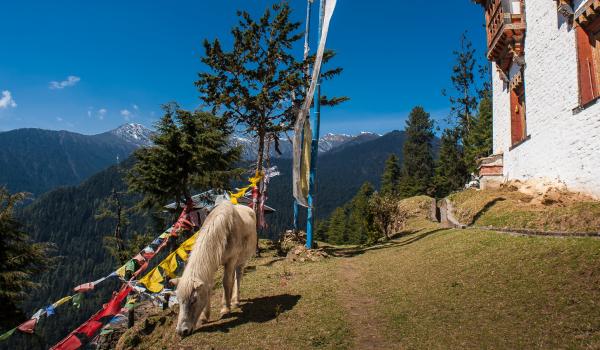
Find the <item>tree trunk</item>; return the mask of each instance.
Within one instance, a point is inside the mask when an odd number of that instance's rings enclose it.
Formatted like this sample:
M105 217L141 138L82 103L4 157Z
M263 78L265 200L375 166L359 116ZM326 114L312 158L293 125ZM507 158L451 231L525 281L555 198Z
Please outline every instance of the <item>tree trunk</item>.
M259 172L262 171L263 167L264 156L264 152L265 146L264 148L265 136L266 136L264 131L263 130L259 130L258 137L258 141L259 143L258 148L258 152L256 168L257 173L261 173Z
M265 146L264 148L265 136L265 131L259 128L258 137L259 144L258 147L258 153L256 169L256 175L261 174L263 168L264 152ZM260 192L259 194L259 198L257 202L254 206L254 210L256 214L257 220L256 225L257 223L257 232L256 251L256 255L260 258L260 252L258 236L259 224L258 215L260 204L259 206L260 198ZM259 182L258 186L259 190L261 186L260 182L264 180L262 178Z

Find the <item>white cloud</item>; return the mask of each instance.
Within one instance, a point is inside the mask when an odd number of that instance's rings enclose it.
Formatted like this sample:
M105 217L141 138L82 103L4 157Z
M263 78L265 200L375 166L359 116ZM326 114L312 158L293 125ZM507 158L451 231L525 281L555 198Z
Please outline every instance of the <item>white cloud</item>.
M134 104L133 105L133 109L137 111L138 109L139 111L139 109L138 105Z
M81 80L80 77L71 75L66 78L66 80L60 81L51 81L49 84L49 88L52 89L63 89L66 87L74 86L75 85Z
M60 117L56 117L56 119L58 122L62 122L63 120L64 119Z
M123 117L125 121L130 121L131 117L132 117L132 113L128 110L126 109L124 109L120 111L120 113Z
M5 91L2 91L2 95L0 98L0 109L13 108L15 108L17 105L13 98L12 97L11 92L7 90L3 90Z
M98 110L97 115L97 116L99 120L103 120L107 113L108 112L107 109L103 108L102 108Z

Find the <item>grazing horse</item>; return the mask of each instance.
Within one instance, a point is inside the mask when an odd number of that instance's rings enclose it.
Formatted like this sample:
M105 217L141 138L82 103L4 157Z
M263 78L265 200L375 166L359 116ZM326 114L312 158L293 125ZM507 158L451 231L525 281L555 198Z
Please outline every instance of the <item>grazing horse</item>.
M180 307L176 331L181 336L186 336L192 333L198 320L202 323L207 322L210 318L210 301L213 288L215 274L220 265L224 265L223 286L223 305L221 311L221 316L230 312L231 305L237 306L239 302L239 289L244 265L255 253L257 237L255 212L250 208L242 205L234 205L228 201L223 201L212 210L201 229L183 273L182 277L172 282L177 285L176 292Z

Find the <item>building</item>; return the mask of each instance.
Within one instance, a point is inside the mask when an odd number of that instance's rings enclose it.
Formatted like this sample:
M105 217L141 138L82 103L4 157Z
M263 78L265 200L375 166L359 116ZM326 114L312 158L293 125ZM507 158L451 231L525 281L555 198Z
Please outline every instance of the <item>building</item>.
M488 47L487 56L492 63L494 116L493 127L493 156L482 161L480 171L484 179L547 179L564 183L571 190L584 192L600 197L600 80L600 0L473 0L484 8L486 22Z

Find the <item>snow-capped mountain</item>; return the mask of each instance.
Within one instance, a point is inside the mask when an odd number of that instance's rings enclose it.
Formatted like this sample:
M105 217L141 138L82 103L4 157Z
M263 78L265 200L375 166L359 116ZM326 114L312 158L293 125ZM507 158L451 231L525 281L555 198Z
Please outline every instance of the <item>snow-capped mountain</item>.
M139 147L144 147L151 146L152 142L151 137L154 132L140 124L132 123L122 125L114 130L109 131L109 133L118 137L126 141Z
M381 136L377 134L368 132L363 132L357 135L337 134L329 133L319 139L319 153L324 153L338 150L348 146L373 140ZM258 151L257 144L252 138L237 134L232 136L231 144L234 146L243 146L242 158L248 160L255 160ZM270 154L272 158L292 158L293 147L291 141L286 137L279 138L279 149L282 154L280 155L276 153L273 145L271 145Z

